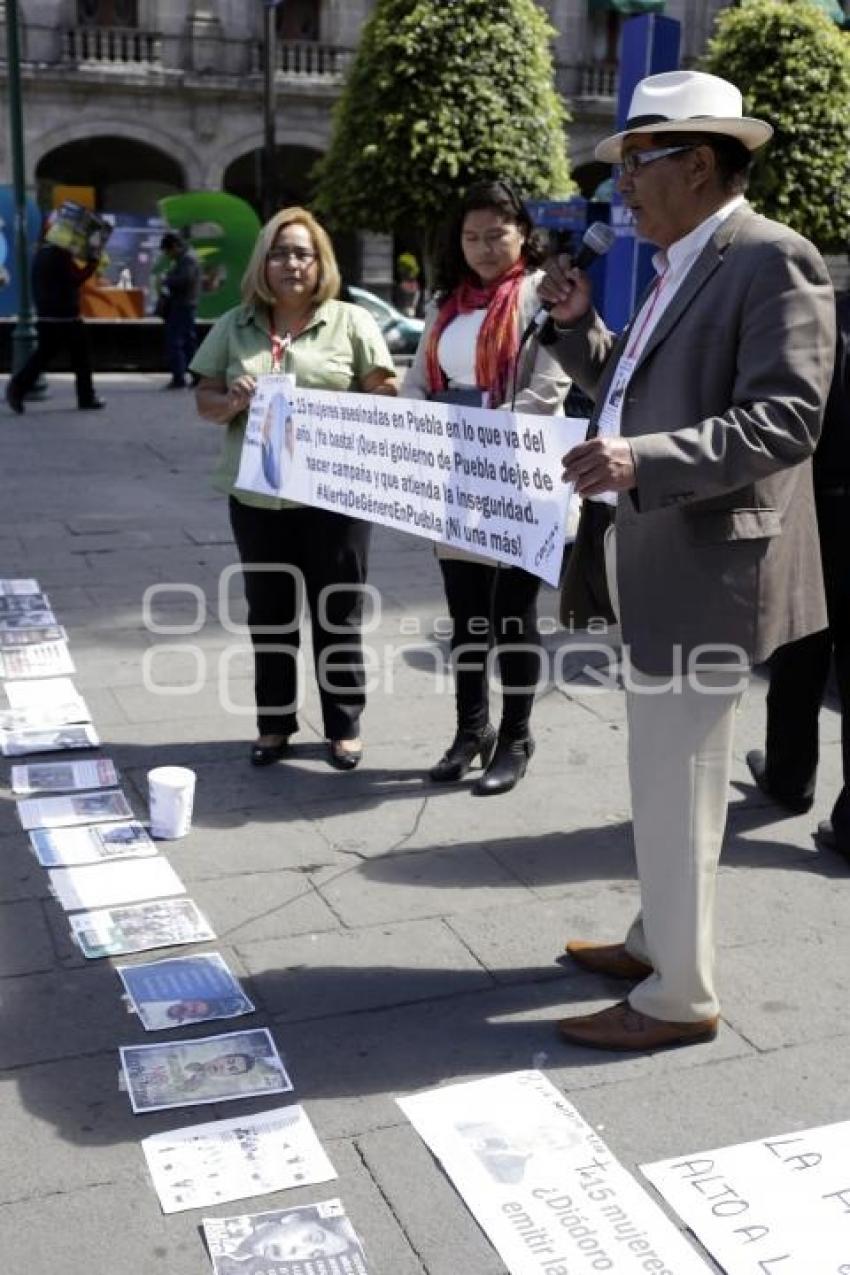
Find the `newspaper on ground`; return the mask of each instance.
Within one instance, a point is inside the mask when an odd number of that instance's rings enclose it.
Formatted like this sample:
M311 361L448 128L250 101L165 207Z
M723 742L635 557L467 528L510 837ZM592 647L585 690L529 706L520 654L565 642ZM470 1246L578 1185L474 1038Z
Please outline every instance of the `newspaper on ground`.
M323 1183L338 1177L320 1142L304 1109L299 1104L263 1112L174 1130L145 1138L141 1144L163 1212L167 1214L249 1198L295 1187Z
M50 730L72 725L91 724L91 715L85 702L80 695L76 695L73 699L58 699L51 703L45 702L7 708L0 711L0 730L7 732L29 732ZM15 682L6 685L27 686L27 682ZM57 683L62 683L67 679L56 679Z
M605 1269L618 1275L643 1275L650 1270L686 1275L708 1275L708 1266L579 1113L540 1071L524 1071L439 1088L399 1100L399 1105L443 1167L512 1275L568 1275Z
M48 870L48 875L51 889L65 911L86 910L177 896L185 894L185 887L169 862L161 856Z
M50 678L7 681L3 687L10 709L20 712L49 714L55 715L62 711L64 715L58 719L60 724L67 722L91 721L91 717L81 695L69 677ZM84 714L70 716L71 711Z
M120 1048L121 1065L133 1111L137 1114L169 1108L241 1099L291 1091L293 1087L268 1028L260 1028L195 1039Z
M5 578L0 580L0 597L35 594L41 591L37 580L32 578Z
M103 822L133 820L133 810L121 790L109 790L102 793L86 793L73 795L41 798L29 798L16 803L23 830L79 825Z
M367 1264L363 1247L339 1199L291 1208L235 1217L204 1219L202 1224L215 1275L244 1275L248 1272L264 1275L375 1275L376 1268Z
M0 651L12 650L32 645L37 645L47 642L67 641L67 633L63 626L57 625L38 628L18 628L7 630L0 629Z
M82 791L115 786L118 782L118 774L114 764L110 759L97 759L89 761L54 762L12 766L12 792L18 794Z
M193 900L184 897L166 899L72 914L68 918L72 936L86 959L98 959L109 956L123 956L164 947L173 947L205 942L216 938L214 931Z
M143 964L118 966L117 971L124 985L128 998L146 1030L153 1031L173 1028L190 1023L235 1017L254 1012L255 1007L219 953L203 954L166 959Z
M50 608L49 598L45 593L37 591L23 593L19 592L5 593L0 593L0 617L10 614L17 614L41 611Z
M0 730L0 751L5 756L23 756L34 753L86 749L99 746L99 737L91 724L55 726L47 729L33 730Z
M41 629L52 629L58 625L57 617L49 607L38 609L8 611L0 614L0 632L13 632L18 630Z
M37 644L23 645L16 649L0 649L0 677L5 679L24 678L41 678L46 676L71 674L76 671L66 641L54 641Z
M142 824L137 822L124 822L78 827L33 830L29 834L30 843L40 865L45 868L66 867L124 859L152 857L158 854L157 847Z
M838 1123L641 1165L640 1170L728 1275L850 1275L850 1121Z

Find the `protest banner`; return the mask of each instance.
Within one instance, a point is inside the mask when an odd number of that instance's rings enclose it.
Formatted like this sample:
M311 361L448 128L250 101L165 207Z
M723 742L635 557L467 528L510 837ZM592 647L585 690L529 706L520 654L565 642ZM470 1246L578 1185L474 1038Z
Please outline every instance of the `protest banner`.
M644 1164L640 1169L728 1275L850 1275L850 1121Z
M561 481L561 456L586 435L586 420L521 414L435 402L297 388L291 375L260 376L249 413L236 487L334 511L441 542L524 569L555 585L559 578L572 487Z
M398 1100L399 1105L441 1164L499 1254L510 1275L588 1275L592 1272L611 1272L618 1275L708 1275L708 1266L638 1183L616 1159L601 1138L541 1072L531 1070L442 1087Z

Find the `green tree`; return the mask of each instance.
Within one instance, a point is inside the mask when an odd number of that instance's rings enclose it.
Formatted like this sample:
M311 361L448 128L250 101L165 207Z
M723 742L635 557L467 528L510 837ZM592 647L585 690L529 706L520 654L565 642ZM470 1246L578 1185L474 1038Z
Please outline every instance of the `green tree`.
M554 88L549 40L555 32L534 0L377 0L335 112L331 146L317 167L318 191L314 206L333 226L358 227L384 233L413 229L424 239L445 214L448 202L462 188L477 177L509 176L527 196L562 196L573 191L566 159L566 108Z
M850 233L850 40L813 0L744 0L739 7L720 12L702 69L731 80L743 90L745 113L768 120L774 127L775 135L755 165L749 194L757 209L803 233L825 251L846 247Z

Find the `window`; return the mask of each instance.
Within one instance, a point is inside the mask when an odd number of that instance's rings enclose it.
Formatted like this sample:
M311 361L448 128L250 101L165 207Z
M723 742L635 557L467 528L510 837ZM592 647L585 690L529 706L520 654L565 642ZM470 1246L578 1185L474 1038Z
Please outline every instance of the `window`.
M101 27L120 27L131 28L138 27L138 0L77 0L77 21L80 26Z
M317 42L320 38L320 15L321 5L320 0L286 0L276 11L276 31L280 40Z

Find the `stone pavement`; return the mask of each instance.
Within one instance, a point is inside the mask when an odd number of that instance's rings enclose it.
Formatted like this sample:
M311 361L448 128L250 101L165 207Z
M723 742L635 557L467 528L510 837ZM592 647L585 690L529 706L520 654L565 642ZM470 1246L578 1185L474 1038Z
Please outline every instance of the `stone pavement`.
M48 591L69 634L80 688L138 815L146 815L146 769L184 763L198 772L195 824L189 838L161 846L220 937L215 946L242 977L260 1012L231 1026L270 1025L304 1104L339 1174L338 1182L207 1210L225 1215L341 1196L379 1275L495 1275L505 1268L397 1106L394 1097L443 1083L539 1065L627 1165L848 1118L850 946L846 931L850 886L845 862L813 848L811 830L828 813L839 783L838 718L831 708L822 715L823 759L816 808L809 817L783 818L752 790L742 756L762 739L764 686L757 679L742 708L717 913L724 1026L714 1043L647 1057L607 1056L560 1045L551 1024L564 1011L594 1009L621 995L621 988L557 963L566 936L620 937L636 903L625 778L623 702L618 691L593 689L575 648L556 666L563 634L546 637L556 675L535 708L536 754L526 780L510 796L476 801L466 786L435 788L423 775L453 734L453 711L444 640L433 637L434 619L443 613L438 572L427 542L378 531L370 574L383 603L369 639L376 653L363 766L351 775L333 772L323 760L315 694L309 688L293 759L261 772L245 763L252 728L250 664L245 639L221 626L220 576L235 560L223 500L207 488L217 429L196 419L191 395L160 393L158 377L99 377L109 408L95 415L75 412L68 378L52 377L50 400L0 419L0 576L34 575ZM191 1275L209 1270L196 1212L162 1216L138 1144L146 1134L259 1107L252 1102L134 1117L117 1084L117 1045L145 1041L145 1033L125 1011L110 963L82 960L16 820L4 765L0 825L0 1252L9 1275ZM198 630L187 635L150 632L141 615L144 590L159 583L154 624ZM243 615L237 575L224 610L235 623Z

